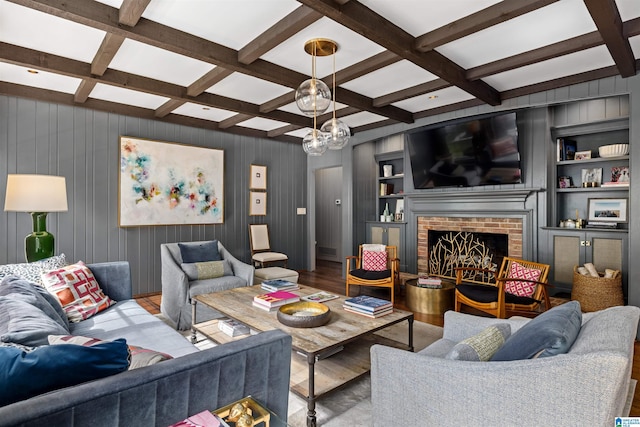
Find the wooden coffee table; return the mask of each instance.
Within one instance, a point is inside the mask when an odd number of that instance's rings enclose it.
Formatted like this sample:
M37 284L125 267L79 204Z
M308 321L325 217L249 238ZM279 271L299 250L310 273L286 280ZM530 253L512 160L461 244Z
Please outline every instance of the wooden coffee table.
M252 306L253 297L266 292L259 285L251 287L243 287L194 297L194 301L204 304L224 314L245 324L256 331L279 329L291 335L293 350L291 368L290 389L308 401L307 426L314 427L316 423L315 401L322 395L361 376L370 370L370 360L369 349L375 342L413 351L413 313L395 309L393 313L374 319L344 311L342 307L346 297L342 296L324 303L331 309L331 318L326 325L314 328L296 328L285 326L278 321L276 311L268 312ZM384 338L373 333L403 321L408 321L408 331L407 344ZM308 295L320 290L300 284L300 289L293 292L301 296ZM194 303L193 335L197 330L211 338L211 329L200 328L196 321Z

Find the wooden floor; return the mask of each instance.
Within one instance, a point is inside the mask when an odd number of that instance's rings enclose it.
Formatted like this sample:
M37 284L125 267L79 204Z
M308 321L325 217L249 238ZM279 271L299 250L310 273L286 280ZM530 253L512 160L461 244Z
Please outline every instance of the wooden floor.
M345 283L342 277L341 264L337 263L318 260L316 270L312 272L306 271L301 271L299 281L300 283L330 292L341 294L345 294ZM140 296L136 298L140 305L153 314L160 313L160 308L161 294ZM640 381L640 341L636 341L634 348L634 356L632 374L633 378ZM413 313L416 320L440 326L443 326L443 316L439 315L426 315L419 313ZM632 406L630 416L635 417L640 416L640 385L636 391ZM382 289L363 288L362 292L388 299L388 290ZM395 296L395 307L409 311L405 304L405 297L403 292L398 291Z

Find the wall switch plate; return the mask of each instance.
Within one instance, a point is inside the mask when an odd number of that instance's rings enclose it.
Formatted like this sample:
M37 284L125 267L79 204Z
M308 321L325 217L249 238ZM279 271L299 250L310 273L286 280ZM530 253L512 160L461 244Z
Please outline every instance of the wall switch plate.
M297 208L297 215L306 215L306 208Z

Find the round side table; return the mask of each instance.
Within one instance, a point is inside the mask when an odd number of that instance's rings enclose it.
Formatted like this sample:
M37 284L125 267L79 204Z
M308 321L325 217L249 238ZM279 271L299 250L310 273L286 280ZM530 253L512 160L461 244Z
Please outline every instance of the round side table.
M406 305L412 311L427 314L441 314L454 308L454 294L455 286L453 283L443 280L442 284L442 288L429 288L417 286L417 279L406 280Z

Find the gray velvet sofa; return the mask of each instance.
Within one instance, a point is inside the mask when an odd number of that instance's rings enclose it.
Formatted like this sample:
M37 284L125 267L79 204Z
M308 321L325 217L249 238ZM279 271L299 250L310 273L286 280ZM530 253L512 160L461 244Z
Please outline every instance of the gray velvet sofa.
M450 360L444 358L455 344L478 333L492 324L508 322L513 333L531 320L523 318L500 319L480 317L450 311L445 314L444 337L417 354L379 345L372 346L371 388L374 426L457 425L495 426L502 425L539 426L559 425L610 426L616 417L628 415L635 388L635 381L631 379L634 343L640 314L640 307L621 306L583 315L580 331L568 353L535 359L481 362Z
M92 317L70 327L73 334L109 340L124 337L129 344L170 354L173 359L70 387L60 389L0 407L0 426L7 426L132 426L167 426L206 409L213 410L250 394L263 403L285 420L287 415L291 348L291 337L278 330L266 332L227 344L200 351L171 327L139 306L132 296L130 269L127 261L88 265L104 292L118 303Z
M218 241L218 250L222 259L228 261L233 274L220 277L202 280L190 280L181 266L182 262L181 250L178 243L171 243L161 244L162 290L161 311L174 325L177 330L186 330L191 328L192 309L191 304L194 296L245 286L252 286L254 278L254 267L239 260L226 250L222 244ZM207 241L199 241L195 242L185 242L184 245L196 245L210 243ZM199 320L207 320L203 316L198 315Z

